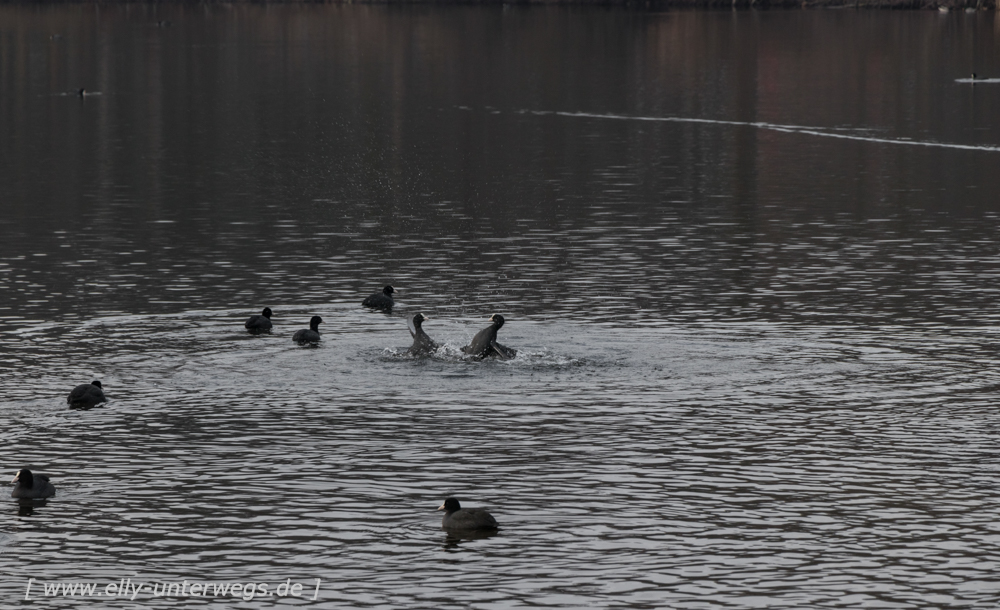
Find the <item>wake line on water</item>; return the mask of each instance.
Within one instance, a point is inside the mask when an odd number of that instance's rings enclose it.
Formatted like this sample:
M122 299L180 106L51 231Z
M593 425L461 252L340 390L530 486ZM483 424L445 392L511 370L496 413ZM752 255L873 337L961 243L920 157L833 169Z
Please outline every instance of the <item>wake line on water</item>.
M614 120L627 120L661 122L697 123L736 126L745 126L785 133L792 133L887 144L919 146L978 151L1000 152L1000 146L967 145L927 141L921 141L854 135L824 131L820 128L803 126L772 124L764 122L749 122L677 117L651 117L573 112L524 110L520 112L541 115L550 115L579 118L590 118Z

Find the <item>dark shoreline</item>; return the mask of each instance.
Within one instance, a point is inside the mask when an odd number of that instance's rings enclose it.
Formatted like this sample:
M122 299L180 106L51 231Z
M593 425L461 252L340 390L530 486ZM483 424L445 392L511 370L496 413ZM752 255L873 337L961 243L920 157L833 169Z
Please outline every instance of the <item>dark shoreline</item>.
M28 0L0 0L0 5L108 4L228 5L237 4L351 4L378 5L449 5L462 6L489 5L593 7L663 10L672 9L709 10L753 9L757 10L776 9L860 9L962 11L991 11L997 9L1000 0L752 0L224 0L52 0L34 1Z

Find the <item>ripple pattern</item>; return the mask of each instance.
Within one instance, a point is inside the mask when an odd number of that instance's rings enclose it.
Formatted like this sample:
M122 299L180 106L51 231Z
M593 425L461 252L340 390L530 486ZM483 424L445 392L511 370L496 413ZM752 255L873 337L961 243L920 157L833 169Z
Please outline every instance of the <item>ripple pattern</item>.
M201 311L171 319L170 342L162 342L162 317L96 319L87 327L43 325L20 334L47 334L45 352L24 355L22 364L39 382L13 389L0 417L11 432L8 453L52 476L59 493L29 516L11 517L0 540L9 596L31 575L40 579L245 580L324 579L323 603L372 607L615 606L737 607L912 606L991 603L1000 593L992 576L1000 560L995 487L995 380L983 361L995 353L991 329L940 329L902 334L897 330L749 325L699 329L635 328L540 321L510 326L509 343L538 356L503 363L386 357L409 342L403 319L339 309L337 327L316 350L299 349L286 339L294 324L257 338L241 333L237 313ZM63 410L60 371L93 344L76 340L96 336L136 338L131 346L97 357L111 403L86 412ZM447 537L434 508L449 494L491 510L503 526L496 536L466 540ZM443 335L461 335L460 323L439 323ZM76 599L59 607L84 607L94 602ZM371 392L376 375L386 391Z

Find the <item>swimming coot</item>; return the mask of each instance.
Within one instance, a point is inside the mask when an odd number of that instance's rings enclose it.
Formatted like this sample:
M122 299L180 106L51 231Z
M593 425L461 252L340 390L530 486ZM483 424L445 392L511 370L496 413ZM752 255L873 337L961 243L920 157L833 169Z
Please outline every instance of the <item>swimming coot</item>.
M442 528L456 530L494 530L499 528L498 524L492 515L482 508L461 508L459 501L454 498L447 498L441 507L437 509L447 511L442 520Z
M49 477L45 475L34 474L27 468L23 468L16 473L11 483L16 484L12 492L11 497L16 498L46 498L55 495L55 488L49 481Z
M391 310L394 305L394 303L392 295L395 291L392 286L385 286L381 292L377 292L364 299L362 303L363 306L383 310Z
M273 325L270 319L272 315L272 310L266 306L260 315L252 315L245 323L245 328L252 332L261 332L271 330Z
M88 384L78 385L70 392L67 398L67 402L71 408L84 409L88 409L106 401L100 381L95 380Z
M419 313L413 316L412 321L409 325L410 334L413 338L413 343L407 352L411 355L425 355L433 352L438 348L438 344L431 339L422 328L422 322L428 319L424 314Z
M293 336L292 340L299 343L314 343L320 341L320 334L318 331L319 324L323 322L322 318L319 316L313 316L310 321L310 328L296 331Z
M491 325L477 333L468 346L462 348L463 352L479 359L490 357L495 357L506 360L516 357L516 350L502 345L496 341L498 330L504 325L504 317L499 314L495 314L490 317Z

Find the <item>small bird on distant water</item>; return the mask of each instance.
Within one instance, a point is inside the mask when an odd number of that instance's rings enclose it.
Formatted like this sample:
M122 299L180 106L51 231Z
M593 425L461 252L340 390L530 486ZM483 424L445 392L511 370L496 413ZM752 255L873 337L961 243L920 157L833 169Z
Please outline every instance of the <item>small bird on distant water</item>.
M87 94L87 92L85 88L81 87L77 91L76 95L81 98L85 97Z
M37 499L46 498L55 495L55 488L49 481L49 476L38 474L34 474L27 468L23 468L16 473L11 483L16 484L12 492L11 497L16 498L30 498Z
M392 286L385 286L381 292L377 292L364 299L362 303L363 306L383 310L391 310L394 305L394 303L392 295L395 291Z
M270 319L272 315L272 311L269 307L265 307L260 315L252 315L245 323L245 328L252 332L270 331L273 325Z
M517 350L502 345L497 342L497 333L504 323L504 317L499 314L494 314L490 317L491 325L476 334L469 345L462 348L463 352L479 359L490 357L497 357L504 360L512 359L516 356Z
M84 384L76 386L69 394L67 398L67 402L71 408L82 409L89 409L97 405L106 401L101 382L96 379L89 384Z
M301 329L295 332L291 340L301 344L308 343L314 343L320 341L321 337L318 331L318 327L323 321L320 316L313 316L310 321L310 329Z
M462 508L457 498L447 498L439 509L447 511L442 520L442 528L456 530L496 530L499 526L494 517L483 508Z
M425 355L434 352L439 346L426 333L422 328L422 322L430 318L420 312L413 316L412 321L409 326L410 333L413 338L413 343L407 352L411 355Z

